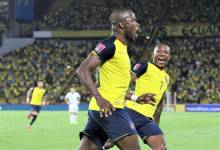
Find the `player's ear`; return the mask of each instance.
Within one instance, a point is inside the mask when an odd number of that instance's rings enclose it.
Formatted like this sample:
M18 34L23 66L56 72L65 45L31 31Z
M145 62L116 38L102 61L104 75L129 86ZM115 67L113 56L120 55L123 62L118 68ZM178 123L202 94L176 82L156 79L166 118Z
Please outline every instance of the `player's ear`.
M120 22L119 21L118 25L120 29L124 29L125 28L124 25Z

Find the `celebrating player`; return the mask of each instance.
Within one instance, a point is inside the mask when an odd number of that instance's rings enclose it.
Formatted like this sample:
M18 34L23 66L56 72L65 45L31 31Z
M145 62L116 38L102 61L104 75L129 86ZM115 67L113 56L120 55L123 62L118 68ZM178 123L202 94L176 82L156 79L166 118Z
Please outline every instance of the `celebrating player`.
M126 105L128 113L131 118L140 137L141 137L145 144L147 144L154 150L166 150L165 140L162 132L159 126L159 122L161 113L163 107L162 103L163 96L166 91L168 87L169 81L169 75L165 72L164 68L166 64L170 58L170 49L168 45L161 43L154 48L153 57L153 63L147 62L142 62L135 65L133 69L134 79L136 78L135 94L130 97L133 101L127 101ZM154 93L154 100L157 102L153 105L149 104L139 104L135 102L138 95L141 95L145 93ZM109 148L113 146L111 143L107 142L105 145L106 148Z
M71 91L67 93L64 99L65 99L65 100L69 106L70 120L70 124L77 124L77 119L78 105L80 101L80 96L78 92L76 92L74 87L71 87L70 90Z
M89 117L87 124L84 131L80 133L81 142L78 150L87 150L100 149L109 136L110 141L114 143L122 150L139 150L140 148L138 141L137 133L131 120L129 116L124 108L124 98L130 82L131 77L130 70L130 61L129 57L127 53L127 45L129 40L134 41L137 37L137 33L139 29L139 24L138 24L134 13L130 10L116 10L111 13L110 19L113 35L110 37L97 44L96 48L90 54L77 70L77 73L81 80L83 84L85 84L93 95L93 97L90 102L88 115ZM95 70L98 66L99 73L99 84L98 90L94 83L91 76L91 72Z
M46 101L44 94L45 94L44 83L42 80L38 80L40 81L37 81L37 86L35 87L30 88L27 93L26 103L30 105L32 109L30 113L28 115L28 119L31 119L31 121L28 126L28 128L31 128L34 122L35 122L38 115L40 111L42 104L45 105Z
M132 101L128 101L126 105L129 115L134 123L139 135L143 140L145 144L147 144L154 150L165 150L166 148L164 137L162 132L159 126L159 122L161 113L163 106L163 96L168 88L169 80L169 75L165 72L164 68L166 64L170 58L170 49L168 45L161 43L154 48L153 57L153 63L147 62L137 63L133 69L134 75L136 78L135 95L141 95L144 93L151 93L155 94L154 98L156 102L155 105L151 105L147 104L141 105Z
M165 150L166 148L164 137L162 132L159 126L159 122L161 113L163 107L163 103L162 99L168 87L169 81L169 75L165 72L164 68L166 64L170 58L170 49L168 45L161 43L154 48L153 57L153 63L147 62L137 63L133 69L134 75L136 78L135 95L141 95L144 93L151 93L155 94L154 98L156 102L155 105L143 104L143 105L130 101L128 101L126 105L128 113L132 120L136 128L139 135L143 140L145 144L147 144L154 150Z

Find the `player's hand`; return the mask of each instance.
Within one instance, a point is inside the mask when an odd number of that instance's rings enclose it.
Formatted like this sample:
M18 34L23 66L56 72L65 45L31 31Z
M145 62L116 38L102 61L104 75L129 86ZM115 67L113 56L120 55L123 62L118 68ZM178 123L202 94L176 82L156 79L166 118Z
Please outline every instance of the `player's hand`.
M99 106L100 110L100 117L104 117L102 116L107 117L111 115L112 115L112 113L115 109L113 105L108 101L102 97L101 96L97 98L96 99L97 105Z
M155 100L154 98L155 94L151 93L146 93L138 97L137 101L136 102L140 104L151 104L149 105L155 106L156 101Z

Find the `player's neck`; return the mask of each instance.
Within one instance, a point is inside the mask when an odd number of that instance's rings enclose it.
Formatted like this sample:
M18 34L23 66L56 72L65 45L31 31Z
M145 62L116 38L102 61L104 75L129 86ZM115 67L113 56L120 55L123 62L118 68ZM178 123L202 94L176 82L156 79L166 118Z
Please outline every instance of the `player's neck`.
M127 45L127 41L125 37L126 36L124 36L121 34L115 31L114 30L113 34L116 38L117 37L118 40L125 45Z
M153 62L154 65L161 70L165 69L163 68L165 67L161 67L157 65L157 64Z

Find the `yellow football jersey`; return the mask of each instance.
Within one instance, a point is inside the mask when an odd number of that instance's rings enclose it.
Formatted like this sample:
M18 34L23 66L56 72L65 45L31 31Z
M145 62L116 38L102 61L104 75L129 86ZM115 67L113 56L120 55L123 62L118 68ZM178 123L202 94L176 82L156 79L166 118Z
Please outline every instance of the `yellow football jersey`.
M91 52L98 56L101 62L100 66L98 68L98 81L99 85L98 90L103 97L107 100L116 108L123 108L124 106L124 98L129 86L130 81L131 77L130 70L131 72L130 60L127 51L127 46L114 36L111 37L101 42L97 45L95 49L95 50ZM99 110L99 108L94 97L93 97L90 102L89 107L90 110Z
M33 90L30 104L35 105L42 105L42 103L43 97L45 93L45 89L37 87L36 86Z
M135 95L139 96L146 93L152 93L156 95L154 97L157 105L153 106L149 104L139 104L135 102L131 101L127 101L126 106L127 107L140 113L148 117L153 118L154 113L166 90L167 90L169 83L169 75L163 70L162 70L155 65L151 63L147 62L143 62L135 65L135 66L133 69L133 71L136 75L137 76L135 88Z

